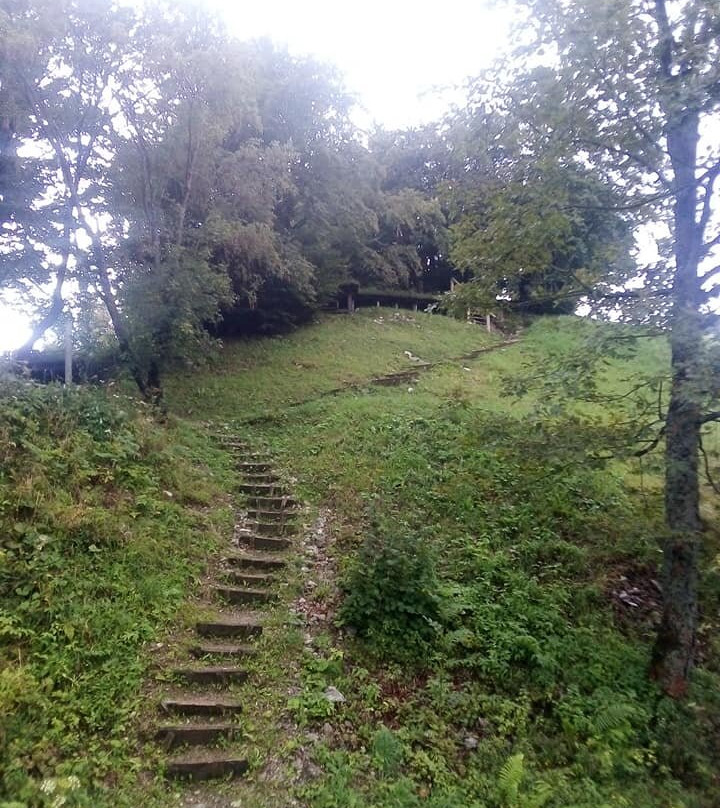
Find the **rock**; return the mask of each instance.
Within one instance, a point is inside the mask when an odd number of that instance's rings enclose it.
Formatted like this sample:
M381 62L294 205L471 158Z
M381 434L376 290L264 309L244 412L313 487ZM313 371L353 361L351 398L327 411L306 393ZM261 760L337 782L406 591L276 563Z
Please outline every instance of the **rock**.
M467 735L463 740L463 746L468 750L473 750L478 748L479 744L479 739L475 736L471 735Z
M327 701L331 703L345 703L346 699L342 693L338 689L333 686L328 686L324 692L324 696Z

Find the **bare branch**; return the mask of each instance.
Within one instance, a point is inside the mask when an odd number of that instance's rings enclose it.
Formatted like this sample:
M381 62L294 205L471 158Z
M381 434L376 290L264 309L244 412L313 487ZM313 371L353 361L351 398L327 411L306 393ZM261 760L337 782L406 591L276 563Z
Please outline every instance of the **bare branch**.
M658 445L666 433L666 427L664 424L663 426L647 446L634 452L632 456L640 458L652 452Z
M704 470L706 479L708 483L716 494L720 495L720 488L713 478L711 473L709 459L708 455L703 445L702 436L699 436L698 443L698 447L703 459Z

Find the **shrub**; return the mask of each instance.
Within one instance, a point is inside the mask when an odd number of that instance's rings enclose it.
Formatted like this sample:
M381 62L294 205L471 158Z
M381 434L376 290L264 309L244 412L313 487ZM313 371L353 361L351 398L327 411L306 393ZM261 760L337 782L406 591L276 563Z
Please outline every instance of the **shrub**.
M356 559L350 567L342 583L345 594L340 616L343 623L352 627L373 646L389 658L406 660L421 653L434 641L440 625L441 603L434 555L427 540L421 535L395 525L392 531L375 530L367 536Z

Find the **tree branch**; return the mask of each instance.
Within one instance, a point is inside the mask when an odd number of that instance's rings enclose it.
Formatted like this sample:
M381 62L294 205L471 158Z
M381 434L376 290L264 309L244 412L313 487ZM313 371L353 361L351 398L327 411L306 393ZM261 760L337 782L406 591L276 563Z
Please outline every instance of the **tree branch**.
M639 458L648 454L656 448L666 433L666 426L664 425L650 442L649 445L633 453L633 456Z
M700 435L698 439L698 447L703 459L705 476L708 483L716 494L720 494L720 489L713 478L710 469L709 458L702 441L702 435Z

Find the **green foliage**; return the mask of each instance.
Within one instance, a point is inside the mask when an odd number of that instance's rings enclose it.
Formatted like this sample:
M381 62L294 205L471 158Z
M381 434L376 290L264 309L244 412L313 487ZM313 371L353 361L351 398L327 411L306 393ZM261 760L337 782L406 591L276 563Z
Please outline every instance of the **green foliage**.
M316 656L308 652L304 661L302 673L302 690L300 694L289 699L288 704L289 709L293 712L299 724L304 725L310 722L327 718L335 712L337 704L326 697L325 691L328 686L335 686L342 681L343 670L342 663L344 654L340 651L334 650L328 657Z
M452 190L452 205L461 212L452 227L451 259L468 283L461 286L448 298L447 306L460 317L468 307L487 312L503 308L524 314L571 313L576 308L578 300L614 267L628 267L631 242L629 223L614 210L618 203L613 197L613 192L587 171L531 153L531 149L513 145L517 135L508 127L505 133L512 143L506 147L506 162L496 167L498 177L469 176ZM493 127L478 111L478 119L455 124L476 128ZM482 147L484 136L476 132L477 139L469 148Z
M385 658L403 658L418 656L432 641L438 632L441 608L434 556L427 541L422 536L396 525L386 528L378 525L370 528L356 559L346 574L343 584L346 594L340 615L342 622L353 627Z
M102 782L116 779L128 793L143 761L137 754L136 739L141 687L148 662L142 648L175 616L189 582L198 574L206 551L214 545L219 527L230 521L228 513L202 515L195 507L217 502L220 483L228 472L198 435L155 425L131 400L99 390L33 385L4 378L0 383L0 607L0 800L15 800L24 805L106 805Z
M324 774L302 790L309 804L481 806L534 808L679 805L706 808L713 806L711 743L717 717L715 673L703 671L689 711L666 705L646 677L656 597L653 585L663 516L658 480L646 458L642 477L628 453L607 454L627 440L625 397L638 373L657 378L668 349L663 339L639 339L635 358L626 354L627 332L616 327L563 319L535 323L517 345L461 362L440 365L408 387L357 390L286 409L260 428L298 477L301 490L334 510L332 551L340 563L345 590L340 612L345 622L349 606L357 633L337 646L345 652L342 712L318 719L336 730L331 750L318 746L313 755ZM516 404L502 385L508 373L527 374L547 364L552 372L587 340L615 345L580 403L556 408L544 388ZM351 332L354 350L373 353L372 335L349 318L328 324L327 338L334 343ZM637 611L616 601L623 575L639 575L647 588ZM407 629L408 615L425 629L414 597L428 594L433 608L433 630L417 638ZM333 355L313 341L312 380L334 370ZM397 569L414 572L419 544L430 568L421 565L419 578L433 589L406 585ZM426 317L402 325L410 351L418 338ZM583 375L580 364L564 381L575 386ZM250 363L250 382L263 372Z

